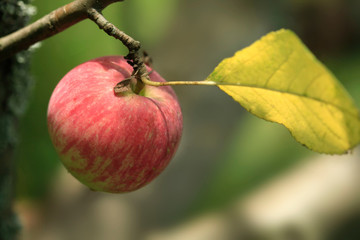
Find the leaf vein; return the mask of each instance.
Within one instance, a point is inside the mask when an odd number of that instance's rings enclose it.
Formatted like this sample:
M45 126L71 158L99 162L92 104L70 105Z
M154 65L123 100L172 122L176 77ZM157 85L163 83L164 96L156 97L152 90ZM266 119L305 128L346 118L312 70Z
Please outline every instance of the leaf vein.
M309 83L306 87L303 92L303 95L307 94L308 91L313 84L319 79L320 79L320 78L323 74L323 72L321 72L315 76Z
M304 103L305 106L312 114L314 116L322 123L325 128L337 138L340 140L342 140L342 139L337 133L333 131L331 127L329 126L327 122L322 120L318 114L316 114L312 108L307 105L306 104L303 99L299 99ZM329 112L329 109L328 110Z
M289 98L287 98L288 102L292 104L297 111L302 117L304 121L312 133L315 137L319 138L319 137L314 129L310 123L308 119L294 102Z
M291 51L287 56L279 65L273 73L267 78L265 82L264 87L268 87L267 86L271 79L275 76L277 72L279 72L282 67L289 61L291 57L294 52L294 51L292 48Z
M305 68L306 64L304 63L303 62L301 66L299 66L299 71L298 69L297 73L294 78L290 81L289 80L289 85L287 86L287 90L285 91L289 92L293 84L296 83L299 77L300 75L301 77L300 72L301 74L303 70L304 72L304 68L306 71L306 66Z

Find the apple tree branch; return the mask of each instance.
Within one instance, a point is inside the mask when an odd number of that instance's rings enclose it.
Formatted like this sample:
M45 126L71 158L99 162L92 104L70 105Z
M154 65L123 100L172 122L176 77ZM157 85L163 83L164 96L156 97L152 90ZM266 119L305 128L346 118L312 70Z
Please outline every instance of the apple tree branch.
M140 90L142 87L141 76L147 73L146 68L139 53L138 53L141 46L140 43L124 33L111 23L105 19L101 12L103 9L112 3L124 1L122 0L76 0L55 10L41 18L33 23L10 34L0 38L0 62L15 54L20 51L28 49L31 45L50 37L85 19L89 19L93 21L103 30L109 35L118 39L128 48L129 52L125 58L128 60L129 64L133 66L134 70L134 74L138 80Z

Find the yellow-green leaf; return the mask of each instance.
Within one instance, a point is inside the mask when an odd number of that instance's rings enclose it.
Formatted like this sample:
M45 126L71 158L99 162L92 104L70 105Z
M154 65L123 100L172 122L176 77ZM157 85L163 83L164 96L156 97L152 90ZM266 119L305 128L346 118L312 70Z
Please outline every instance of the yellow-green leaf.
M232 57L223 60L210 75L207 80L216 82L220 88L232 97L251 113L266 120L282 124L289 130L296 140L311 149L320 153L338 154L346 152L360 142L360 114L353 101L342 85L324 65L318 61L293 32L288 30L280 30L268 34L248 47L238 52Z

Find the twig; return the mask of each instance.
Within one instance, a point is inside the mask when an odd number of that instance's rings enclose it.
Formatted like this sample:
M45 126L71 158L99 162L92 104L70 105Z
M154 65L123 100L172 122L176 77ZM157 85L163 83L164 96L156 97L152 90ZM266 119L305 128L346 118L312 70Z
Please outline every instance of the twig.
M129 51L128 55L125 57L128 61L128 62L133 68L133 75L137 80L134 91L135 93L139 93L144 86L144 82L143 84L141 76L148 76L147 72L146 67L139 53L139 50L141 46L140 42L137 41L117 28L116 26L111 23L102 15L100 11L94 8L90 8L92 9L88 9L88 18L93 21L98 25L100 29L104 30L108 35L120 40L128 49ZM117 91L116 89L113 90Z
M137 51L141 48L140 42L137 41L123 32L121 31L115 26L107 20L105 18L101 13L100 11L94 8L90 8L87 12L88 14L88 18L93 21L98 25L100 29L104 30L108 35L120 40L129 50L130 51Z

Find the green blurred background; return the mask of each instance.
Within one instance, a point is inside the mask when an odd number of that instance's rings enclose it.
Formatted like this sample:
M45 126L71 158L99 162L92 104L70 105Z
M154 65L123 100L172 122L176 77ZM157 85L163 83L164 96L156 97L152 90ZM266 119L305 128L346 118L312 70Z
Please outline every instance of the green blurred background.
M17 190L18 202L32 204L19 207L30 226L25 232L24 239L43 239L39 236L59 236L51 239L145 239L149 232L174 226L196 216L200 216L209 212L225 208L247 195L274 177L314 154L293 140L287 130L280 126L255 118L245 111L227 95L215 87L174 87L183 110L184 122L184 132L179 150L172 162L161 176L145 188L133 193L118 195L91 192L82 186L72 189L78 183L65 173L48 137L46 122L47 105L52 91L58 82L70 69L87 60L104 55L126 55L127 51L119 41L108 36L90 21L86 20L41 43L41 47L35 50L32 59L33 91L27 112L20 122L21 140L17 153ZM108 6L104 12L105 17L121 29L141 42L143 47L153 59L155 68L166 80L204 80L220 61L253 42L270 31L287 28L295 31L316 56L328 66L345 86L360 107L360 1L326 0L257 1L243 0L197 0L127 0ZM98 199L105 201L105 205L128 206L119 210L118 215L104 218L122 224L127 228L125 236L102 235L101 227L93 221L88 227L78 216L91 214ZM36 19L69 2L64 0L52 1L34 0L33 4L37 9ZM86 235L84 230L90 226L92 234ZM120 220L121 216L125 216L128 221ZM105 229L110 225L103 224ZM63 178L69 179L64 183Z

